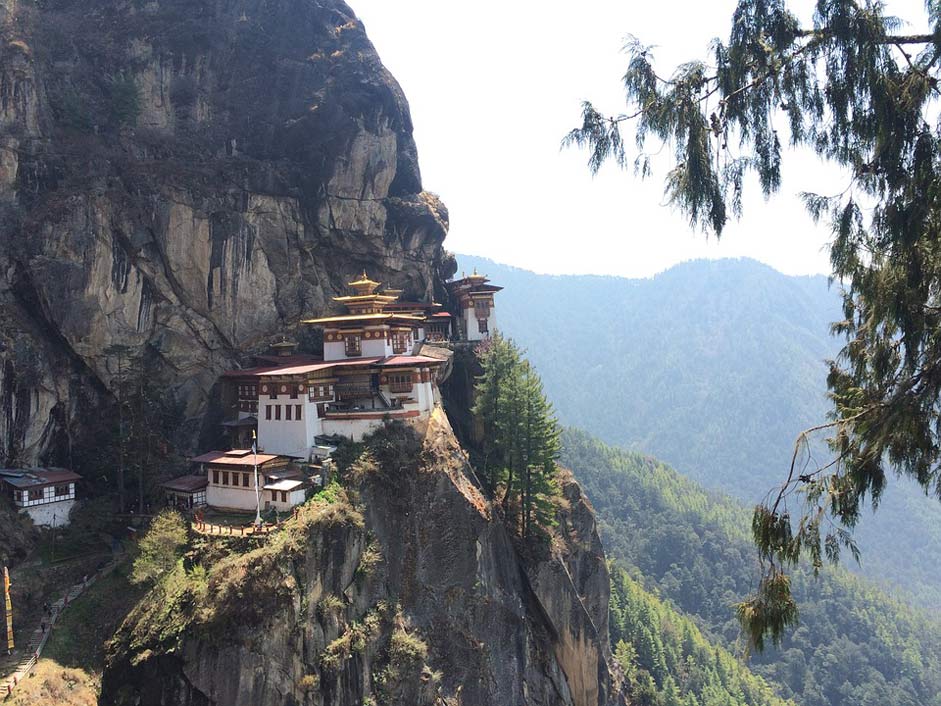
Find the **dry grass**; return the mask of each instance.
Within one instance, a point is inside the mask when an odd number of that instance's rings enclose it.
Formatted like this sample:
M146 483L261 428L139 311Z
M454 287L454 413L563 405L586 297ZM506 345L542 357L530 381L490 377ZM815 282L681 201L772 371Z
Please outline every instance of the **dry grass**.
M41 659L29 677L23 680L13 693L11 698L3 702L5 706L97 706L99 686L98 678L80 669L64 667L51 659Z

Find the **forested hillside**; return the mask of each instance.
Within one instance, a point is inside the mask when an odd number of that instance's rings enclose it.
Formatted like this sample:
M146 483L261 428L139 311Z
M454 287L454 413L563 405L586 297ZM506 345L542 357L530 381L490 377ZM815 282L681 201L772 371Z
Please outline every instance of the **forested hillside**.
M648 588L657 590L683 613L693 616L708 636L737 651L739 632L732 605L754 588L757 572L756 555L748 534L749 511L733 500L705 490L657 460L604 445L584 433L570 430L563 437L563 462L572 469L595 506L608 556L636 569ZM931 706L941 704L941 625L844 571L827 571L817 581L802 573L796 576L796 594L801 607L800 626L788 634L781 646L752 656L751 670L782 686L780 694L806 706Z
M823 277L788 277L752 260L695 261L679 265L653 278L636 281L612 277L539 275L479 258L458 255L459 269L486 273L504 288L497 298L497 326L526 349L564 423L587 429L607 442L649 453L710 488L729 493L752 506L783 479L797 433L827 418L825 360L839 352L839 341L829 336L829 325L841 316L839 294ZM863 575L892 587L901 586L921 605L936 608L941 602L941 504L925 498L907 482L891 483L874 518L866 516L858 529Z
M623 568L615 566L612 575L610 622L612 647L628 678L635 703L646 706L783 706L786 702L776 696L768 683L752 674L745 665L725 648L709 643L691 619L681 614L644 587Z

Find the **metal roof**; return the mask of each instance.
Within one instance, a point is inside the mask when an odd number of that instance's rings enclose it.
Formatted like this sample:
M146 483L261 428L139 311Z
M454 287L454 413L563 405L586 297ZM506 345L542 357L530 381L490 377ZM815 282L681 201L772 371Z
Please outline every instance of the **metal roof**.
M305 481L301 480L289 480L285 479L263 486L263 490L291 491L303 485Z
M208 484L208 478L203 475L185 475L161 484L161 487L171 490L181 492L196 492L206 488Z
M0 479L17 488L39 487L81 480L81 476L67 469L55 468L48 469L36 468L28 469L0 469Z
M281 455L260 453L253 455L249 449L246 455L239 456L233 455L226 451L212 451L190 459L194 463L202 463L222 465L251 466L257 464L260 466L277 459L289 459L290 457Z
M437 365L442 363L443 361L423 355L412 356L402 355L393 355L379 361L377 365L384 367L404 365Z

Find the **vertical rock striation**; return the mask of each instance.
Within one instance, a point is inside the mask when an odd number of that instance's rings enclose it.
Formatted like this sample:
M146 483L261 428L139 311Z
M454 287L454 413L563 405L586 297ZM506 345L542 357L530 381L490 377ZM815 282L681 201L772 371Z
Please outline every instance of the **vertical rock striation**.
M218 374L271 335L292 328L302 316L326 308L347 277L362 270L417 297L445 296L440 283L455 267L442 248L449 215L440 200L422 189L408 106L399 87L383 66L350 8L337 0L63 0L51 3L0 1L0 463L63 462L110 399L119 363L115 350L148 361L154 373L185 406L196 439Z

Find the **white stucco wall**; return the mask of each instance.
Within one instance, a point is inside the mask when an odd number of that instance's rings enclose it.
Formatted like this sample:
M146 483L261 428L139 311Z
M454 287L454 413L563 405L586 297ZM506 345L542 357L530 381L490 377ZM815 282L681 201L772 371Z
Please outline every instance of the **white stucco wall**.
M473 307L464 308L462 315L465 323L465 328L468 340L472 341L477 340L482 340L492 335L496 330L496 324L495 309L491 308L489 316L487 320L488 324L488 333L482 333L479 329L478 320Z
M75 499L68 499L36 505L20 510L29 515L36 525L47 527L58 527L67 526L70 521L70 515L76 503Z
M309 435L309 421L312 410L315 417L316 413L307 400L307 393L292 400L288 395L279 395L277 399L271 399L265 394L259 401L258 430L258 447L267 453L280 454L308 458L309 449L313 442L313 436ZM275 414L272 408L272 419L268 420L266 406L281 405L281 420L274 419ZM298 404L302 406L302 420L293 419ZM285 405L291 405L292 419L286 420Z
M353 357L383 357L392 355L392 345L383 337L374 339L372 338L368 339L361 337L360 344L361 354ZM345 342L324 342L324 361L342 360L351 357L346 354Z
M329 435L337 434L358 441L362 439L364 435L375 429L383 423L382 419L377 420L355 419L333 419L325 418L323 421L324 434Z
M377 339L368 339L362 338L361 343L362 357L384 357L392 354L392 347L390 343L389 344L384 337Z
M247 510L256 510L256 499L254 486L247 488L241 487L213 485L211 482L206 491L207 504L214 507ZM261 505L264 507L264 498ZM264 480L260 478L261 483Z
M417 402L418 409L421 411L429 411L433 405L432 402L431 383L427 382L420 382L415 385L415 393L414 395Z
M281 495L280 491L274 491L278 500L272 500L272 491L262 490L262 510L271 509L275 509L281 512L289 512L295 506L304 502L305 498L305 491L303 488L298 490L287 493L287 502L280 502Z
M342 342L324 342L324 360L327 361L339 360L347 357L345 351L345 344Z

